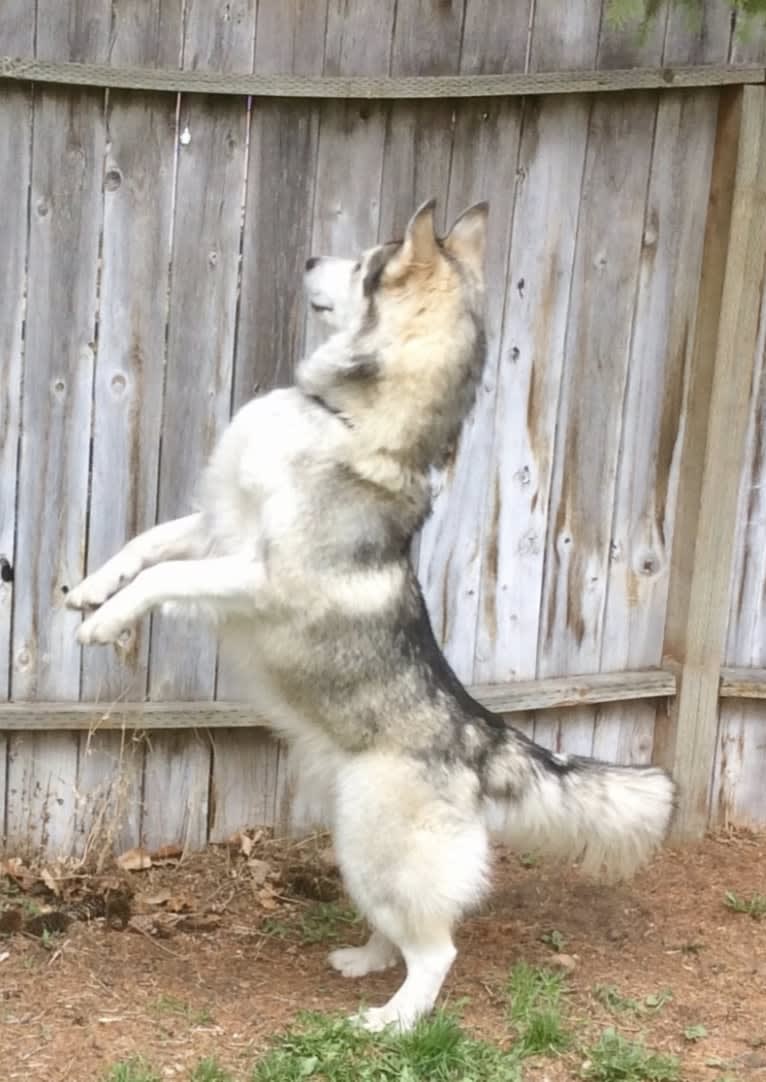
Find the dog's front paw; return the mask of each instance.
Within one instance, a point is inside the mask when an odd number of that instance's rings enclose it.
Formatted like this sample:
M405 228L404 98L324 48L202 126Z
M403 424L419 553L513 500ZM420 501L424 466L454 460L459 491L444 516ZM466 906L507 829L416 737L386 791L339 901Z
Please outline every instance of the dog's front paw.
M140 564L128 558L122 553L85 578L81 583L67 594L66 603L68 607L79 610L96 609L132 581L140 571Z
M83 645L117 643L123 644L129 639L132 627L135 621L135 614L129 611L123 611L123 606L107 603L100 608L83 622L77 633L77 639Z
M67 594L66 605L70 608L81 610L97 608L103 604L114 591L109 588L110 584L102 577L95 573L85 579Z

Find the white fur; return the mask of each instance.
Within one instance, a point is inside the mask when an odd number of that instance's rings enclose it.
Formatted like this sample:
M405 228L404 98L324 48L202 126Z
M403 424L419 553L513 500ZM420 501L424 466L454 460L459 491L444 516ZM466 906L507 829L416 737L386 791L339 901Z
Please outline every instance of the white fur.
M580 861L585 872L612 880L624 878L640 867L663 842L673 810L674 784L664 772L650 768L639 770L603 766L596 772L584 768L562 776L539 769L529 780L522 793L512 800L490 799L485 801L484 816L490 832L515 847Z
M425 769L396 756L373 752L349 760L341 769L338 778L335 835L336 853L351 897L373 927L401 950L408 971L405 982L385 1007L366 1012L362 1020L372 1030L391 1024L404 1031L431 1009L456 954L451 933L461 914L479 902L488 886L488 844L486 830L475 814L473 779L457 772L440 792L429 782Z

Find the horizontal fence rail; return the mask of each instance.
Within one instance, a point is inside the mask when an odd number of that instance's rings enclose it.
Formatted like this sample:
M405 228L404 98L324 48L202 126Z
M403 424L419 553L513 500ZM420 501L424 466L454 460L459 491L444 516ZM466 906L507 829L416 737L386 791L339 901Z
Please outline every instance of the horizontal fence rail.
M454 99L583 93L671 88L693 88L766 83L766 67L743 65L635 68L587 72L575 71L496 74L490 75L388 76L323 76L236 74L137 67L114 67L104 64L50 61L0 56L0 79L83 87L299 99L364 99L375 100Z
M11 702L0 705L0 731L73 731L133 729L140 730L177 730L201 728L265 728L269 723L248 702L191 702L120 702L114 703L72 702ZM512 714L579 706L669 698L677 693L677 675L668 669L643 670L592 674L469 686L468 691L483 706L497 714ZM766 699L766 669L728 668L721 670L719 697L729 699Z

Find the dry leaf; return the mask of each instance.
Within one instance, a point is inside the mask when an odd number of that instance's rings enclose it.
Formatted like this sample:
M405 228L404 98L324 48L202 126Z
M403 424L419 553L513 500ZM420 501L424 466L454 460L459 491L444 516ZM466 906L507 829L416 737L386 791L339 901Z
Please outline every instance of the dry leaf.
M174 862L180 859L183 854L183 850L178 845L165 845L158 848L150 853L151 860L155 863Z
M28 869L24 866L23 861L17 857L15 858L10 858L4 861L0 861L0 875L4 875L12 879L21 887L26 890L33 886L37 881L37 877Z
M166 908L169 912L178 913L191 911L193 908L191 901L186 897L182 895L169 896L166 902Z
M153 907L164 905L171 897L170 890L163 890L153 894L140 894L137 900L139 905Z
M262 908L271 911L278 908L278 903L271 892L267 889L258 892L257 895L258 900Z
M54 877L48 868L42 868L41 877L47 888L58 897L62 891L59 883Z
M132 848L118 856L116 862L121 869L128 871L148 870L152 864L152 860L147 851L141 848Z

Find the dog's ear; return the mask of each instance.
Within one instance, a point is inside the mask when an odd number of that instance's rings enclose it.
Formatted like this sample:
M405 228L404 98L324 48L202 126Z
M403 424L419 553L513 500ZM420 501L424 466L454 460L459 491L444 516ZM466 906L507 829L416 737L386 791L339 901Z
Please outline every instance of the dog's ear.
M486 247L487 223L489 208L488 202L481 202L467 209L458 217L444 241L445 249L459 261L468 264L481 274L483 267Z
M403 261L407 264L427 264L432 262L435 257L437 249L437 243L434 224L434 212L436 200L432 198L420 206L409 221L406 229L401 253Z

